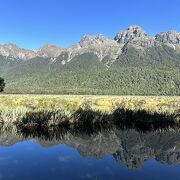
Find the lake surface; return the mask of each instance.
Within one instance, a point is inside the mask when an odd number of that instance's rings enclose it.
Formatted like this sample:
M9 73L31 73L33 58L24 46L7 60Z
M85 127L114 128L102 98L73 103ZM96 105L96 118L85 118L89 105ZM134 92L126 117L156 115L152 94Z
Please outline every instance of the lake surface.
M31 179L36 180L42 179L44 180L49 179L53 180L66 179L108 179L106 180L115 179L179 179L180 175L180 132L173 130L149 130L145 132L138 131L135 129L127 129L112 128L108 129L103 129L93 132L88 132L76 130L67 131L65 130L51 131L47 133L42 132L18 132L13 130L9 131L2 131L0 137L0 179L25 180Z

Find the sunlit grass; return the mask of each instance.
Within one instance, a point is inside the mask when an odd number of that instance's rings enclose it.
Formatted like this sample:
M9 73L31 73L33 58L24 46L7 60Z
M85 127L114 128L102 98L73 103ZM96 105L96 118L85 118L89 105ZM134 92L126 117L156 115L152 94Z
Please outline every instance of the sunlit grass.
M95 112L99 112L102 114L112 114L116 109L120 109L131 110L135 112L140 110L141 111L145 111L150 114L156 113L161 114L172 115L176 121L180 121L180 97L178 96L169 97L157 96L158 97L152 96L153 97L147 96L75 96L61 95L57 96L53 95L0 95L0 122L4 123L9 124L21 121L24 119L31 121L30 118L34 118L39 121L49 118L49 122L56 122L63 121L67 118L71 119L71 117L74 113L80 109L85 110L90 109Z

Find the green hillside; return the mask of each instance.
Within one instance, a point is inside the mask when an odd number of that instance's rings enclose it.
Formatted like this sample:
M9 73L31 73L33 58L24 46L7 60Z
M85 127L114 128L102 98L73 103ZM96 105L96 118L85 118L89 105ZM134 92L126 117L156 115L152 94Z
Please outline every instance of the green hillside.
M32 93L61 94L97 94L132 95L180 95L180 54L177 53L171 48L165 46L160 49L155 48L155 47L147 49L146 52L137 50L129 46L125 52L108 68L105 64L107 64L107 58L100 62L94 54L88 53L76 57L64 65L61 64L62 59L60 56L53 64L49 59L37 58L22 62L17 62L0 57L0 77L4 78L6 82L6 86L5 93Z

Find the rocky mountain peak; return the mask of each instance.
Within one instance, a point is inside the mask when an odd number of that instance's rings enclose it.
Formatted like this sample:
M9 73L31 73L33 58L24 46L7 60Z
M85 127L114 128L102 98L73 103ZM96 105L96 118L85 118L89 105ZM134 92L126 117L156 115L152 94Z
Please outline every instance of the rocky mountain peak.
M161 42L164 43L175 44L180 45L180 33L174 30L173 30L166 32L162 32L156 35L155 38L156 40Z
M36 51L37 56L47 58L53 58L59 56L64 49L65 48L58 47L54 45L46 44L48 45L45 45Z
M8 44L4 44L3 47L11 49L18 49L19 48L16 44L10 43L6 43Z
M132 25L130 25L127 29L130 31L134 31L132 32L137 31L144 31L143 28L136 24Z
M98 35L86 35L80 40L79 44L82 48L92 45L100 43L103 43L109 40L109 38L106 38L104 35L100 34Z
M63 58L63 63L69 62L75 57L81 55L85 53L92 53L96 55L100 61L103 60L109 59L110 62L112 62L118 58L122 53L127 51L129 47L132 47L143 51L154 46L161 46L165 43L176 50L180 52L180 33L173 31L163 32L158 34L154 37L148 36L145 32L140 26L136 25L131 25L125 30L119 32L114 39L109 38L101 34L95 35L85 35L80 41L80 42L68 48L63 48L53 45L47 44L37 50L33 51L18 47L17 45L9 43L10 44L0 45L0 55L10 58L13 60L17 59L18 60L27 60L36 57L40 57L49 59L55 62L58 58L62 60Z
M144 37L148 35L145 32L140 26L136 25L131 25L133 26L129 26L127 30L120 31L119 34L118 32L114 39L116 41L119 43L125 44L134 39L140 37Z
M34 57L35 55L35 53L33 51L18 47L17 45L11 43L7 43L9 44L0 45L0 54L3 56L15 59L19 59L26 60Z
M55 49L59 49L61 48L55 45L47 44L46 44L40 48L38 49L44 50Z
M121 45L112 39L108 38L101 34L97 35L85 35L81 40L79 43L80 49L78 49L78 53L94 53L100 60L100 61L104 59L105 57L109 57L109 59L114 60L118 57L121 51Z

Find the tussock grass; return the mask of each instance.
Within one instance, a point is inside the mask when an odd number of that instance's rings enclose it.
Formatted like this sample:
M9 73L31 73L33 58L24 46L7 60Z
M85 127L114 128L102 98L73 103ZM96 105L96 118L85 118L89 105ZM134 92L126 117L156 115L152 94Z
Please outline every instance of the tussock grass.
M50 95L0 95L0 124L4 124L9 125L14 124L32 126L54 126L62 124L72 123L85 124L83 123L89 124L99 122L105 123L112 121L125 121L129 120L134 121L146 121L150 122L157 121L172 121L178 123L180 120L180 97L175 96L171 97L155 96L101 96L70 96L64 95L60 96Z

